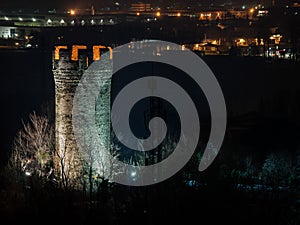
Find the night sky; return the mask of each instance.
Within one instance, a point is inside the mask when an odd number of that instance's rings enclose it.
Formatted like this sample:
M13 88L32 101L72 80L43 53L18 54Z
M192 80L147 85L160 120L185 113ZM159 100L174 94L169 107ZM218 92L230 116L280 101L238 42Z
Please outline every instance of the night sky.
M96 11L99 10L104 9L104 7L108 7L114 10L116 6L114 3L118 2L120 9L129 9L131 3L141 2L150 3L152 8L159 7L163 10L166 6L174 6L183 9L186 7L194 8L196 6L209 6L224 5L228 5L236 7L241 7L243 4L247 7L252 7L260 3L261 4L267 7L271 6L273 0L188 0L141 0L143 1L135 0L2 0L0 3L0 10L11 9L38 9L41 13L46 11L55 9L58 13L69 9L76 8L84 9L89 8L93 5ZM275 0L275 5L280 6L290 5L294 2L300 1L298 0Z
M26 1L20 0L5 0L0 2L0 7L11 8L30 8L34 7L42 9L43 8L67 8L76 6L77 7L83 7L86 5L88 5L91 0L50 0L52 1L46 0L24 0Z
M113 1L109 0L102 0L100 1L92 0L39 0L2 0L0 3L0 7L11 8L9 7L24 8L29 8L33 7L40 8L78 8L90 7L92 4L99 7L102 5L109 5L115 2L118 2L122 4L129 4L132 2L139 2L136 0L117 0ZM260 1L252 0L196 0L186 1L188 3L193 3L197 2L201 4L205 5L213 3L214 4L231 3L250 4L265 1L265 0ZM182 0L146 0L140 2L148 2L154 5L170 4L171 3L178 2L180 3L185 2Z

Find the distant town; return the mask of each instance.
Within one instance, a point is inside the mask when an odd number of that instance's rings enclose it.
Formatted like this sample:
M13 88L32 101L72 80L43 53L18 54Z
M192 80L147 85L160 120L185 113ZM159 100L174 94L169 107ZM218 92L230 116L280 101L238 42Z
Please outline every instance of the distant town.
M267 6L262 4L244 5L216 5L184 7L179 5L173 5L161 7L153 6L149 3L133 3L125 7L117 2L108 7L97 9L93 5L89 8L85 9L76 8L64 10L51 9L47 11L18 9L0 10L0 49L22 49L42 47L39 39L44 29L63 28L75 28L89 27L104 32L107 27L114 27L121 24L126 24L130 27L136 27L137 31L133 32L128 30L131 41L142 39L162 39L177 42L185 48L198 52L203 55L229 55L266 57L268 59L283 59L299 61L300 45L300 29L298 25L300 16L300 3L296 2L285 5L277 5L274 0ZM65 36L57 36L56 40L59 44ZM121 41L112 41L111 46L119 45Z

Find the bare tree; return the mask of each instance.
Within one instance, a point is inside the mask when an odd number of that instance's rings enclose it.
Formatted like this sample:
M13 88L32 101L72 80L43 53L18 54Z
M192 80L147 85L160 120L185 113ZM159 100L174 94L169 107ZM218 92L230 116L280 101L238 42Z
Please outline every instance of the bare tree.
M70 184L69 177L70 179L69 172L70 172L69 169L70 168L67 164L66 166L67 149L65 143L64 141L63 146L59 151L55 151L55 157L54 157L58 162L54 165L60 168L55 168L60 170L58 174L59 174L59 183L64 190L65 188L65 190L69 188L69 182Z
M18 133L14 140L10 159L10 163L12 167L18 176L20 176L23 174L30 176L35 175L40 177L49 178L53 171L53 163L52 159L54 147L54 127L49 121L48 116L39 116L34 112L29 115L29 122L27 123L21 122L23 123L23 127Z

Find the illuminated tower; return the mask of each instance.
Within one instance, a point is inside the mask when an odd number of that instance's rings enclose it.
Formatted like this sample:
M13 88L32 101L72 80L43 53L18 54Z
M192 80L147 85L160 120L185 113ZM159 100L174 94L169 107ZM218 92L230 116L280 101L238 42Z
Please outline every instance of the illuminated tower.
M55 163L55 172L61 183L65 187L80 188L84 181L84 169L85 163L78 148L73 130L72 117L73 101L76 89L84 72L89 67L89 61L96 60L100 60L100 48L105 48L105 46L94 46L90 51L85 45L75 45L71 46L56 46L53 55L53 72L55 83L55 121L56 151L54 163ZM102 101L97 100L97 107L102 111L96 110L96 116L102 117L95 122L99 128L98 132L105 136L107 141L106 146L108 146L110 142L110 83L108 83L108 88L105 89L105 97L99 98ZM99 76L107 77L109 70L101 70L98 75ZM99 95L103 95L102 91Z

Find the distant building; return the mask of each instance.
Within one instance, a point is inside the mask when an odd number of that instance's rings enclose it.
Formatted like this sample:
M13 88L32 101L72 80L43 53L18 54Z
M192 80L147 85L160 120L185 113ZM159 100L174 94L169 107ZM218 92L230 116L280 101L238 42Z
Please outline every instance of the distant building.
M244 10L230 10L229 13L236 19L247 19L248 15L248 11Z
M21 32L25 33L16 27L9 27L1 26L0 29L0 37L3 38L15 38L20 35L20 31Z
M131 6L131 11L139 12L150 11L151 11L150 3L132 3Z
M226 12L224 11L204 11L206 12L201 12L199 16L199 20L215 20L224 19L226 14Z
M198 51L202 53L204 55L216 55L220 54L219 49L218 50L219 46L219 45L214 43L208 42L203 42L205 43L195 44L193 47L193 51Z

